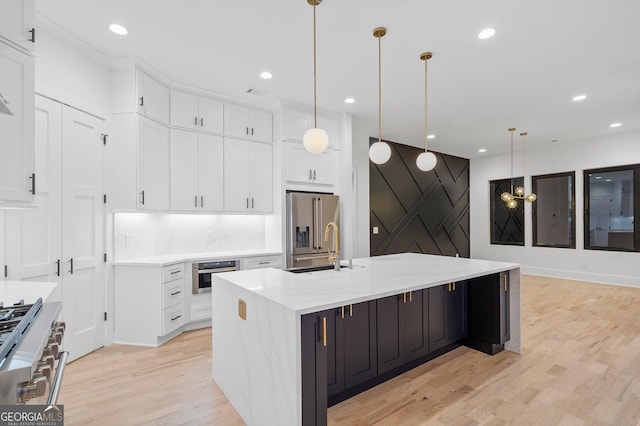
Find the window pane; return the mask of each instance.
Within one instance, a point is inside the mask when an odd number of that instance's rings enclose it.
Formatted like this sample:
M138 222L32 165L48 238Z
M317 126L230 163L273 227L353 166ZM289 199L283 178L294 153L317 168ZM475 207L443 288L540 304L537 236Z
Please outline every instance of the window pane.
M617 250L638 251L639 247L638 240L638 178L640 165L613 168L585 170L584 174L585 188L585 210L585 248Z
M503 192L512 192L512 185L511 179L504 179L500 180L495 180L490 182L490 202L491 210L490 214L491 226L491 244L516 245L524 245L524 202L520 200L515 208L511 209L507 207L500 197ZM520 186L524 186L524 177L513 178L513 188Z
M532 177L532 188L537 197L536 201L532 205L533 223L533 246L575 248L575 212L573 208L575 196L574 172L552 174Z

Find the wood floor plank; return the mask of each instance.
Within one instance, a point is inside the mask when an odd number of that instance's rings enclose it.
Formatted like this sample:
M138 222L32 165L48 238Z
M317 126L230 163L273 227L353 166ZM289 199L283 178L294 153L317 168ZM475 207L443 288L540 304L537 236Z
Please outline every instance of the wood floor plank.
M640 420L640 289L530 276L522 276L522 331L523 353L519 355L504 351L492 356L462 347L328 409L329 425L555 425L637 425ZM60 400L65 406L65 425L120 425L243 425L242 421L211 378L211 330L203 329L183 334L159 348L112 345L73 362L66 369Z

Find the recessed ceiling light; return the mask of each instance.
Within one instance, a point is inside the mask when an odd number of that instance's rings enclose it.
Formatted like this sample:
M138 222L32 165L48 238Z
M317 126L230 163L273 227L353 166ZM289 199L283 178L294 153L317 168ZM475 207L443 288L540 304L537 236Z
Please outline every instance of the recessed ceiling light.
M606 182L612 182L612 179L605 179Z
M349 97L345 99L344 102L348 104L351 104L355 102L355 99L351 97Z
M436 136L433 134L429 134L427 137L427 139L435 139Z
M572 98L573 101L581 101L585 99L586 99L587 96L583 94L579 95L577 95Z
M260 77L263 79L270 79L272 78L272 74L269 72L267 71L265 71L260 73Z
M600 176L596 176L595 179L598 180L603 178Z
M608 127L615 128L619 127L623 124L619 122L616 123L610 124L610 126Z
M485 153L487 150L483 148L482 148L477 151L480 153Z
M128 30L123 26L118 24L111 24L109 27L110 30L114 33L120 35L124 35L128 34Z
M483 30L478 34L478 38L481 39L486 39L490 38L495 35L496 30L493 28L488 28Z

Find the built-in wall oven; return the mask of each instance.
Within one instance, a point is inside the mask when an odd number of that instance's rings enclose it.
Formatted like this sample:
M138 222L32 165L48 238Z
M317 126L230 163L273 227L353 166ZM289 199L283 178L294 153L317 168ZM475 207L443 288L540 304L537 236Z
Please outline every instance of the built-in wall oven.
M195 263L192 264L192 293L197 294L211 292L212 274L226 272L236 271L240 269L240 260L225 260L223 261L218 261Z

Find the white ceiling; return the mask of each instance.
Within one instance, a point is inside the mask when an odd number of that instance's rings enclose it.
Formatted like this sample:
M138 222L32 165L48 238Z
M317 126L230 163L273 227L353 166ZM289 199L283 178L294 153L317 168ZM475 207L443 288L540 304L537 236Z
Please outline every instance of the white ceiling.
M421 0L326 0L317 7L318 81L318 108L353 114L356 125L364 127L370 136L377 136L377 40L371 33L376 26L387 26L388 33L382 40L382 138L420 147L423 139L424 65L418 55L427 50L435 54L429 62L429 132L437 135L428 145L433 150L469 158L508 151L508 126L528 133L527 144L561 143L583 138L640 129L640 0L473 0L451 1ZM312 7L304 0L37 0L37 12L81 39L110 58L136 56L173 81L243 99L268 103L280 98L307 104L313 103ZM107 28L110 23L120 23L130 30L126 37L114 35ZM497 34L489 40L478 40L477 33L488 26L496 28ZM271 92L265 99L244 93L249 87ZM257 75L267 69L275 76L266 82ZM572 102L572 96L583 93L589 97L580 103ZM345 97L355 97L355 104L344 104ZM617 129L608 128L612 122L624 123ZM487 148L487 154L478 154L478 148Z

